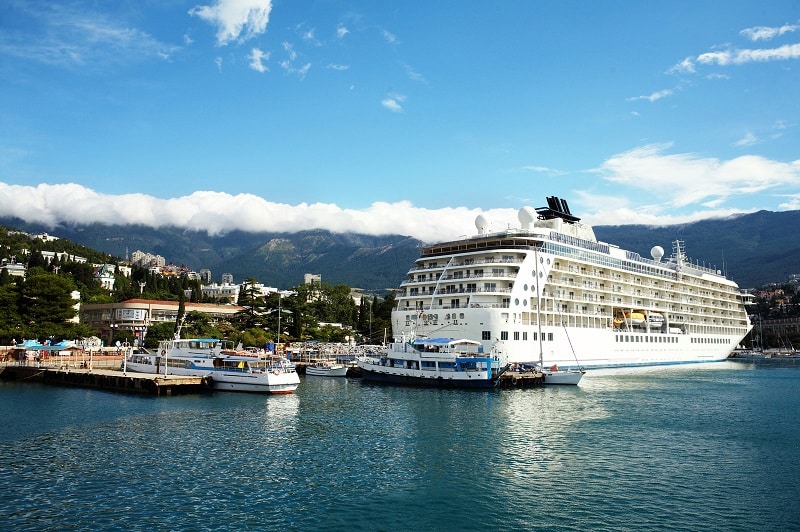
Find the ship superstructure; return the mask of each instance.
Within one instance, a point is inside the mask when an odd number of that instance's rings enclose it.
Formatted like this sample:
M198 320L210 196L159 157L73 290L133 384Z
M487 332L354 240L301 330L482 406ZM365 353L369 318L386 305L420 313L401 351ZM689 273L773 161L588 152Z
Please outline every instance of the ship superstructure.
M520 228L491 233L483 215L476 219L477 236L425 246L397 293L397 305L391 316L395 341L417 337L467 338L481 342L486 351L500 352L508 364L535 362L562 367L614 367L716 361L725 359L752 328L744 306L746 296L719 271L689 262L682 241L674 241L672 255L665 260L662 247L652 247L650 259L596 239L593 229L571 213L565 200L549 196L547 207L521 209L518 214Z

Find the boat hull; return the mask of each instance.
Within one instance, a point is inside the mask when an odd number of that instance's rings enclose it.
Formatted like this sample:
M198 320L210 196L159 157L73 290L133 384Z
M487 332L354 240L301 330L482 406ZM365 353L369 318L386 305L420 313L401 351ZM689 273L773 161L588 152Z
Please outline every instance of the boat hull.
M544 372L544 383L547 385L578 385L583 377L583 372L579 371L560 371L556 372Z
M427 377L418 376L371 369L358 365L362 375L366 381L383 384L445 388L482 389L487 389L494 388L497 383L497 379L476 376L467 378L446 378L440 375Z
M306 375L309 376L332 377L347 377L348 368L347 366L327 367L319 368L321 367L308 366L306 369Z

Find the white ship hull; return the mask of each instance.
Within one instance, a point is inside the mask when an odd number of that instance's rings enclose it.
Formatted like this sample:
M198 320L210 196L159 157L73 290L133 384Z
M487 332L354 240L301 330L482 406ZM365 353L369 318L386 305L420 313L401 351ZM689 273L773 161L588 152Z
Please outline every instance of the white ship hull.
M725 360L752 328L744 306L746 299L736 284L717 271L691 263L683 252L682 242L675 242L671 259L662 261L663 249L654 246L652 260L596 240L592 228L553 206L537 210L539 219L524 209L520 212L521 229L487 234L479 216L479 235L461 240L426 246L397 293L397 305L391 316L394 339L431 336L469 338L481 342L485 351L501 352L507 364L539 362L546 368L555 364L560 368L604 368L696 363ZM651 317L635 321L618 318L637 315Z

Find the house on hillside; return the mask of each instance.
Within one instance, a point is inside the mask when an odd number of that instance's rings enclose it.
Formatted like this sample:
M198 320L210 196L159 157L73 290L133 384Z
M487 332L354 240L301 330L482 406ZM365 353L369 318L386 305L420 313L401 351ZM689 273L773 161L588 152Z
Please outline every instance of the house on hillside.
M105 289L111 291L114 287L115 278L113 273L114 269L113 265L101 264L96 270L92 278L101 285Z

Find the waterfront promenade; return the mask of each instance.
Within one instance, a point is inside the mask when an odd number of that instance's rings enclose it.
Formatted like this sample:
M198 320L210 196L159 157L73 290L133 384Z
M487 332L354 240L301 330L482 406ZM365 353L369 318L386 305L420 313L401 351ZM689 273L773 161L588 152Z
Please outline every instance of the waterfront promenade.
M212 384L209 378L194 376L185 376L139 373L122 370L122 354L116 354L116 349L110 349L97 353L81 352L66 354L43 354L47 356L30 358L22 350L6 349L0 352L0 380L6 381L42 383L51 385L90 388L108 391L163 396L191 393L206 393L212 391Z

